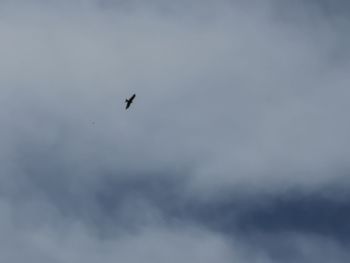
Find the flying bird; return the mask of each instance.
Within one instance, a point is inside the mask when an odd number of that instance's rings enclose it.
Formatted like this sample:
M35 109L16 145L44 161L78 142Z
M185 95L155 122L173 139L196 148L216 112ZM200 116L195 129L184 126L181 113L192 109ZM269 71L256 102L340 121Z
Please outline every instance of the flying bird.
M134 99L136 96L136 94L133 94L130 98L125 100L126 105L126 109L128 109L132 103Z

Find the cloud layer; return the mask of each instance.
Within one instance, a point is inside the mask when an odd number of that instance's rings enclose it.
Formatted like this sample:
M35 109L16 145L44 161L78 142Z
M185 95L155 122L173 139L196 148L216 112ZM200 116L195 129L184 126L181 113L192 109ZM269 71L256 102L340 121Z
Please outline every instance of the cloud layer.
M349 230L346 226L348 189L349 124L347 120L349 89L349 56L346 12L349 6L341 1L286 4L281 2L205 1L66 1L18 1L0 1L0 30L2 37L0 44L0 118L2 125L0 132L0 237L0 258L7 262L94 262L119 260L125 262L345 262L349 257L348 248ZM133 93L138 95L129 111L124 110L123 100Z

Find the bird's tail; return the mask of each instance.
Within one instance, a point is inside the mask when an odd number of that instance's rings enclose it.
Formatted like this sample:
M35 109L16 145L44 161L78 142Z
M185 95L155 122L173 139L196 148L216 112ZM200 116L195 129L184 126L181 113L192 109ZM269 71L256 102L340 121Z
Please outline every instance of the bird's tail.
M130 101L127 99L125 99L125 103L128 103Z

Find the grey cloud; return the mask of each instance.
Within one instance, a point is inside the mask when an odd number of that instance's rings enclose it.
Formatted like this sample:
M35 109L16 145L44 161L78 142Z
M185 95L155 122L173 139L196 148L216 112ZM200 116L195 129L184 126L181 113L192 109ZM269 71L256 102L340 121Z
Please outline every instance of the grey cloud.
M2 37L0 44L0 118L2 126L0 133L0 183L2 260L9 262L31 261L66 262L87 262L110 261L121 257L125 262L152 261L215 262L330 262L345 262L348 257L347 205L349 144L347 139L350 127L347 121L349 86L348 36L343 33L349 21L336 11L325 13L324 5L317 2L309 5L300 2L292 9L275 2L209 1L87 1L0 1L0 30ZM128 112L124 110L123 100L133 92L137 94L136 102ZM328 5L337 10L348 9L339 1ZM324 208L329 222L322 221ZM289 211L294 211L295 217L290 217ZM312 211L305 215L303 209Z

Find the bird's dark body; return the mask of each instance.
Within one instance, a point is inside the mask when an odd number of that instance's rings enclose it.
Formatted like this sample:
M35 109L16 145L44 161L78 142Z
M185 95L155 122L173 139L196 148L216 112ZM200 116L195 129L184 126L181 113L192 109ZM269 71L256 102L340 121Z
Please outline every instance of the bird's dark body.
M125 100L126 105L126 109L128 109L132 103L134 99L136 96L136 94L133 94L130 98Z

